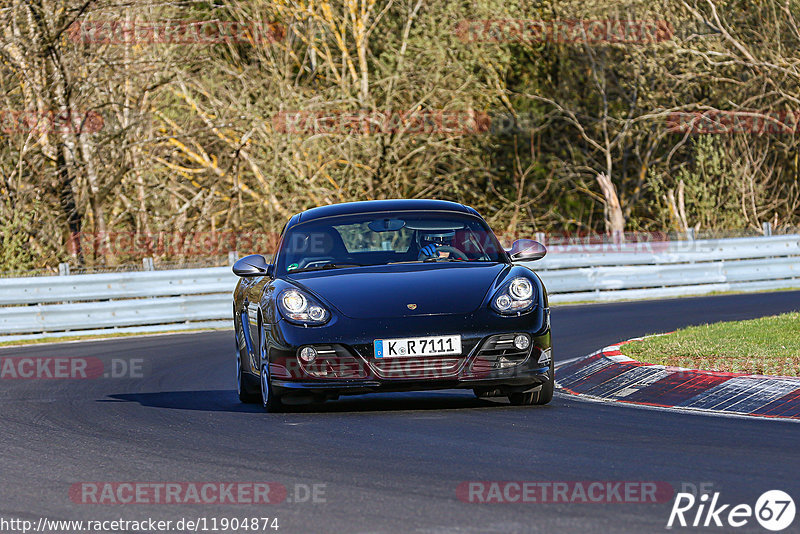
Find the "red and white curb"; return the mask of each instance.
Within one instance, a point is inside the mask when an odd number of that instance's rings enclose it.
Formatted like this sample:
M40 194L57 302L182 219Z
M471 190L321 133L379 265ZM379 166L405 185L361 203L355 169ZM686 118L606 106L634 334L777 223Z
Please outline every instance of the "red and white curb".
M719 413L800 420L800 378L764 376L688 369L638 362L622 354L620 347L634 339L603 349L587 357L567 362L558 367L556 371L557 385L561 390L571 394L609 401L669 408L677 408Z

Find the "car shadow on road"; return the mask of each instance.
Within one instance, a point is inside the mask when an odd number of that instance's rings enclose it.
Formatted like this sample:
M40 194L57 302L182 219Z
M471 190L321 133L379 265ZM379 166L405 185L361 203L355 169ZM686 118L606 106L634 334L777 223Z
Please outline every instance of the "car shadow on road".
M450 392L425 392L370 394L342 398L338 400L312 404L286 407L288 413L322 414L327 413L448 410L510 407L504 399L496 399L488 400L475 398L470 392L448 391ZM235 412L240 413L263 412L259 404L244 404L239 402L234 390L199 390L197 391L167 391L161 392L114 394L97 402L134 402L146 407L215 412Z
M235 390L197 390L195 391L170 391L145 393L110 394L107 399L103 399L97 402L134 402L146 407L213 412L237 412L242 413L263 411L260 405L240 403Z
M320 403L287 407L287 411L293 413L323 414L328 413L363 412L423 411L432 410L456 410L499 407L503 405L501 400L491 401L474 397L471 392L462 391L438 392L422 392L369 394L343 397L339 399Z

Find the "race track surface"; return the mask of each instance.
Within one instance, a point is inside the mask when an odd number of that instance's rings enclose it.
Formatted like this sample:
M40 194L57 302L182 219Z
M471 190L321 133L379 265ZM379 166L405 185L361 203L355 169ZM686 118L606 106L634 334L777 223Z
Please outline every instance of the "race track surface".
M469 390L353 397L288 414L266 414L257 406L242 406L235 397L232 332L212 332L0 349L0 358L27 356L100 358L108 371L112 361L143 360L141 371L132 376L74 380L0 380L1 517L31 519L145 519L278 517L281 533L376 532L484 533L497 532L663 532L672 503L651 504L555 503L476 504L458 500L455 488L466 481L665 481L678 491L682 484L711 484L723 503L753 503L764 490L780 489L800 498L800 425L791 422L709 416L588 402L558 393L546 407L511 407L507 403L476 400ZM622 339L707 322L749 318L800 309L800 292L773 293L553 308L552 319L556 361L575 358ZM70 486L87 481L116 482L278 482L288 489L288 501L272 505L188 504L81 504L70 499ZM287 502L303 499L311 486L317 485L317 502ZM746 531L763 531L752 519Z

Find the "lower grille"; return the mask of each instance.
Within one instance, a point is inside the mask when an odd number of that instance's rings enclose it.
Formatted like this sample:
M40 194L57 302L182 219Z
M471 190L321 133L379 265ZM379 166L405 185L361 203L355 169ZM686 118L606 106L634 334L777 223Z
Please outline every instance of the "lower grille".
M317 352L317 357L313 362L307 363L300 360L300 364L304 372L311 376L316 378L349 379L365 378L367 374L365 367L362 361L353 356L344 348L338 345L313 345Z
M382 378L405 379L420 379L441 378L456 375L462 361L460 356L438 357L432 357L376 359L371 362L376 375Z
M514 344L514 339L517 334L504 334L492 336L486 341L481 348L472 364L472 371L476 373L487 373L491 371L512 367L525 361L529 354L531 349L530 345L524 349L518 349Z

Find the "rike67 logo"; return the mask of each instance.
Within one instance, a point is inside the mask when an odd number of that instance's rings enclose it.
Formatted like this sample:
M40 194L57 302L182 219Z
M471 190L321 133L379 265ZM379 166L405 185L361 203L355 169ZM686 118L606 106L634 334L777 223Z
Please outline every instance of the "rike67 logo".
M677 493L666 527L670 530L673 526L688 527L742 527L749 524L753 518L765 529L775 532L781 531L789 527L794 520L796 512L795 504L791 496L780 490L771 490L762 494L757 500L754 507L747 504L741 504L733 505L720 503L720 493L716 492L711 495L704 493L697 498L691 493Z

